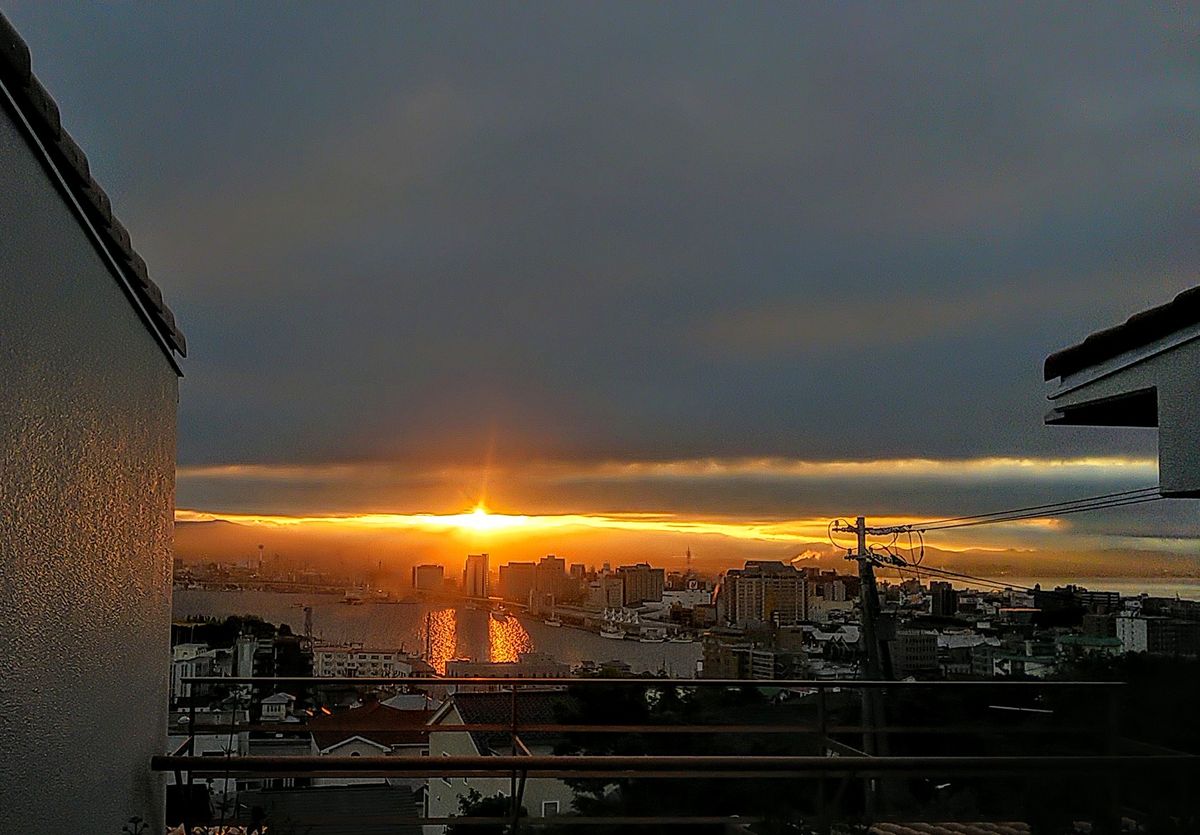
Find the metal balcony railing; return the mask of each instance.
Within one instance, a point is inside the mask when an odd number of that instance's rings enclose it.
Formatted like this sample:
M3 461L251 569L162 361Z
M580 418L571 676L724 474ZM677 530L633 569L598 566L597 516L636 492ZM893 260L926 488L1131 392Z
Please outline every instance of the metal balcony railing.
M587 826L704 828L756 825L755 809L738 808L712 813L644 815L559 814L545 819L520 815L526 786L531 779L589 780L622 786L656 780L664 793L702 781L770 781L795 795L794 831L829 831L836 823L954 819L954 805L920 795L954 785L1013 785L1009 807L973 812L975 817L1020 821L1046 811L1030 808L1023 787L1063 784L1062 804L1085 814L1102 831L1118 831L1122 816L1171 814L1183 821L1189 813L1186 787L1200 772L1200 756L1130 739L1121 734L1120 682L772 680L768 681L644 678L482 678L474 677L184 678L192 694L188 736L173 754L152 758L153 770L174 773L177 785L212 779L431 778L504 778L509 807L504 816L419 815L405 822L416 825L507 826L509 831ZM291 690L318 704L321 691L339 687L397 689L501 688L510 710L503 721L426 725L410 729L420 734L465 733L499 735L494 751L478 755L424 756L229 755L196 757L197 711L207 692L217 690L235 699L249 687L253 699ZM520 711L522 695L549 689L582 696L632 689L652 693L692 694L702 690L763 691L790 697L781 705L761 703L750 721L696 721L610 722L576 714L567 721L529 721ZM735 740L770 740L806 753L698 753L695 738L726 746ZM587 754L588 741L614 735L644 737L647 754ZM221 733L305 732L304 722L283 724L253 720L229 722ZM534 753L525 740L567 739L570 753ZM691 737L688 754L673 753L679 739ZM960 715L941 722L942 707Z

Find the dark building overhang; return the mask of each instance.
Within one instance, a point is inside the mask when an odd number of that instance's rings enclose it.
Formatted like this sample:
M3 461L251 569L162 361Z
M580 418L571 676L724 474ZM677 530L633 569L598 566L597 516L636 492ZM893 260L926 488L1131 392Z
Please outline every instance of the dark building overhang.
M1060 380L1056 389L1048 396L1054 406L1044 420L1049 425L1141 427L1158 428L1160 494L1168 497L1200 497L1200 286L1178 294L1173 301L1131 317L1124 323L1088 336L1083 342L1050 355L1045 362L1045 378Z
M1158 427L1157 402L1157 390L1151 387L1123 394L1054 409L1046 417L1045 422L1049 425L1145 427Z
M106 260L133 306L162 347L175 370L179 371L177 357L186 357L186 341L158 287L149 276L145 262L133 248L129 232L113 213L109 197L91 175L86 155L62 125L57 104L32 72L29 48L4 15L0 13L0 106L11 112L19 127L23 127L34 150L40 157L52 180L75 211L82 225Z

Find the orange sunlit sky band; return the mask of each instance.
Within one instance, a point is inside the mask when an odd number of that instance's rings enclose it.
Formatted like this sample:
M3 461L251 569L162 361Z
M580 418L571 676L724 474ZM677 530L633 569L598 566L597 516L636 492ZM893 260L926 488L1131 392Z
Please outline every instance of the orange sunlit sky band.
M782 493L824 494L825 487L852 483L868 497L874 490L904 491L906 483L921 481L951 495L964 484L1051 484L1068 499L1100 483L1154 484L1157 473L1154 459L1102 457L1069 459L993 458L954 460L913 459L817 462L776 458L702 459L612 462L536 462L515 467L494 466L484 473L468 467L425 468L378 464L314 465L240 465L180 468L181 499L192 508L178 510L177 519L184 522L217 520L278 529L408 531L451 536L473 542L509 543L533 537L621 532L636 535L713 536L732 542L779 543L826 542L829 517L795 505L796 517L770 508L754 514L677 509L687 501L672 501L677 484L701 485L718 495L746 496L737 485L753 482L782 485ZM1068 520L1031 519L992 528L939 533L936 542L943 549L1032 547L1074 527ZM259 499L262 507L281 507L275 496L302 484L305 491L303 504L270 513L252 512L245 501L192 503L188 485L202 485L213 497L234 486ZM919 523L935 516L900 516L896 507L890 514L871 518L875 524ZM440 512L377 512L382 504L452 507ZM393 485L417 472L423 483L391 501ZM628 498L648 484L668 501L646 500ZM354 512L350 496L362 496L363 512ZM578 509L592 503L606 508L592 512ZM490 497L476 486L482 481L490 485ZM569 496L561 513L553 505ZM537 512L512 512L525 504ZM573 493L581 484L590 496ZM435 497L429 484L443 488ZM492 508L493 496L504 511Z
M218 520L266 528L303 528L318 529L345 528L426 532L458 536L467 541L499 543L558 532L564 535L606 531L722 537L760 543L800 543L826 540L829 519L803 519L779 521L719 521L681 518L670 514L604 514L524 515L492 513L480 506L468 512L453 514L376 514L321 516L276 516L212 513L186 509L176 510L176 521L193 522ZM982 548L979 534L966 534L956 537L942 534L937 540L938 547L947 550ZM1009 530L1053 531L1065 524L1054 519L1031 519L1005 524ZM875 517L872 522L883 525L917 521L911 518Z

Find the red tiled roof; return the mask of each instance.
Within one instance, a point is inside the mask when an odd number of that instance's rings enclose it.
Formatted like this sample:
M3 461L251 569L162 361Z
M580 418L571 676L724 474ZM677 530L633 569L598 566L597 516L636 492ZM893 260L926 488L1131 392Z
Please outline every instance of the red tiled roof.
M150 279L144 259L133 249L129 233L113 214L109 197L91 175L86 155L62 126L57 104L32 72L30 50L8 20L0 13L0 81L46 151L52 162L118 266L131 290L148 312L153 327L171 351L186 357L186 342L171 311L164 302L160 288Z
M305 727L311 732L318 749L323 750L357 736L389 748L394 745L416 745L425 742L428 736L421 730L434 712L426 710L400 710L385 706L377 701L343 712L311 718Z

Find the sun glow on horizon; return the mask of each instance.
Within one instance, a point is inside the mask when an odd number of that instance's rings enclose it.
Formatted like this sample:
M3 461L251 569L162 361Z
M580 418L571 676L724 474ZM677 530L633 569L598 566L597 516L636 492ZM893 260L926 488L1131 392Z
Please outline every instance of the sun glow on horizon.
M224 521L242 525L285 528L316 527L373 530L417 531L462 536L472 540L531 537L552 532L566 534L617 532L698 536L717 536L740 541L764 543L827 542L828 518L762 519L689 518L673 513L618 513L535 515L493 513L480 503L470 510L457 513L363 514L297 516L240 514L176 509L176 522ZM944 550L1008 550L1004 547L990 546L973 537L943 539L939 538L936 546ZM1040 531L1044 533L1059 528L1063 522L1055 519L1029 519L1006 524L1009 530ZM884 525L922 521L914 518L875 517L872 521Z
M488 511L484 505L480 502L469 513L453 514L439 517L445 524L465 530L484 533L510 529L529 525L530 517L521 515L494 514Z

